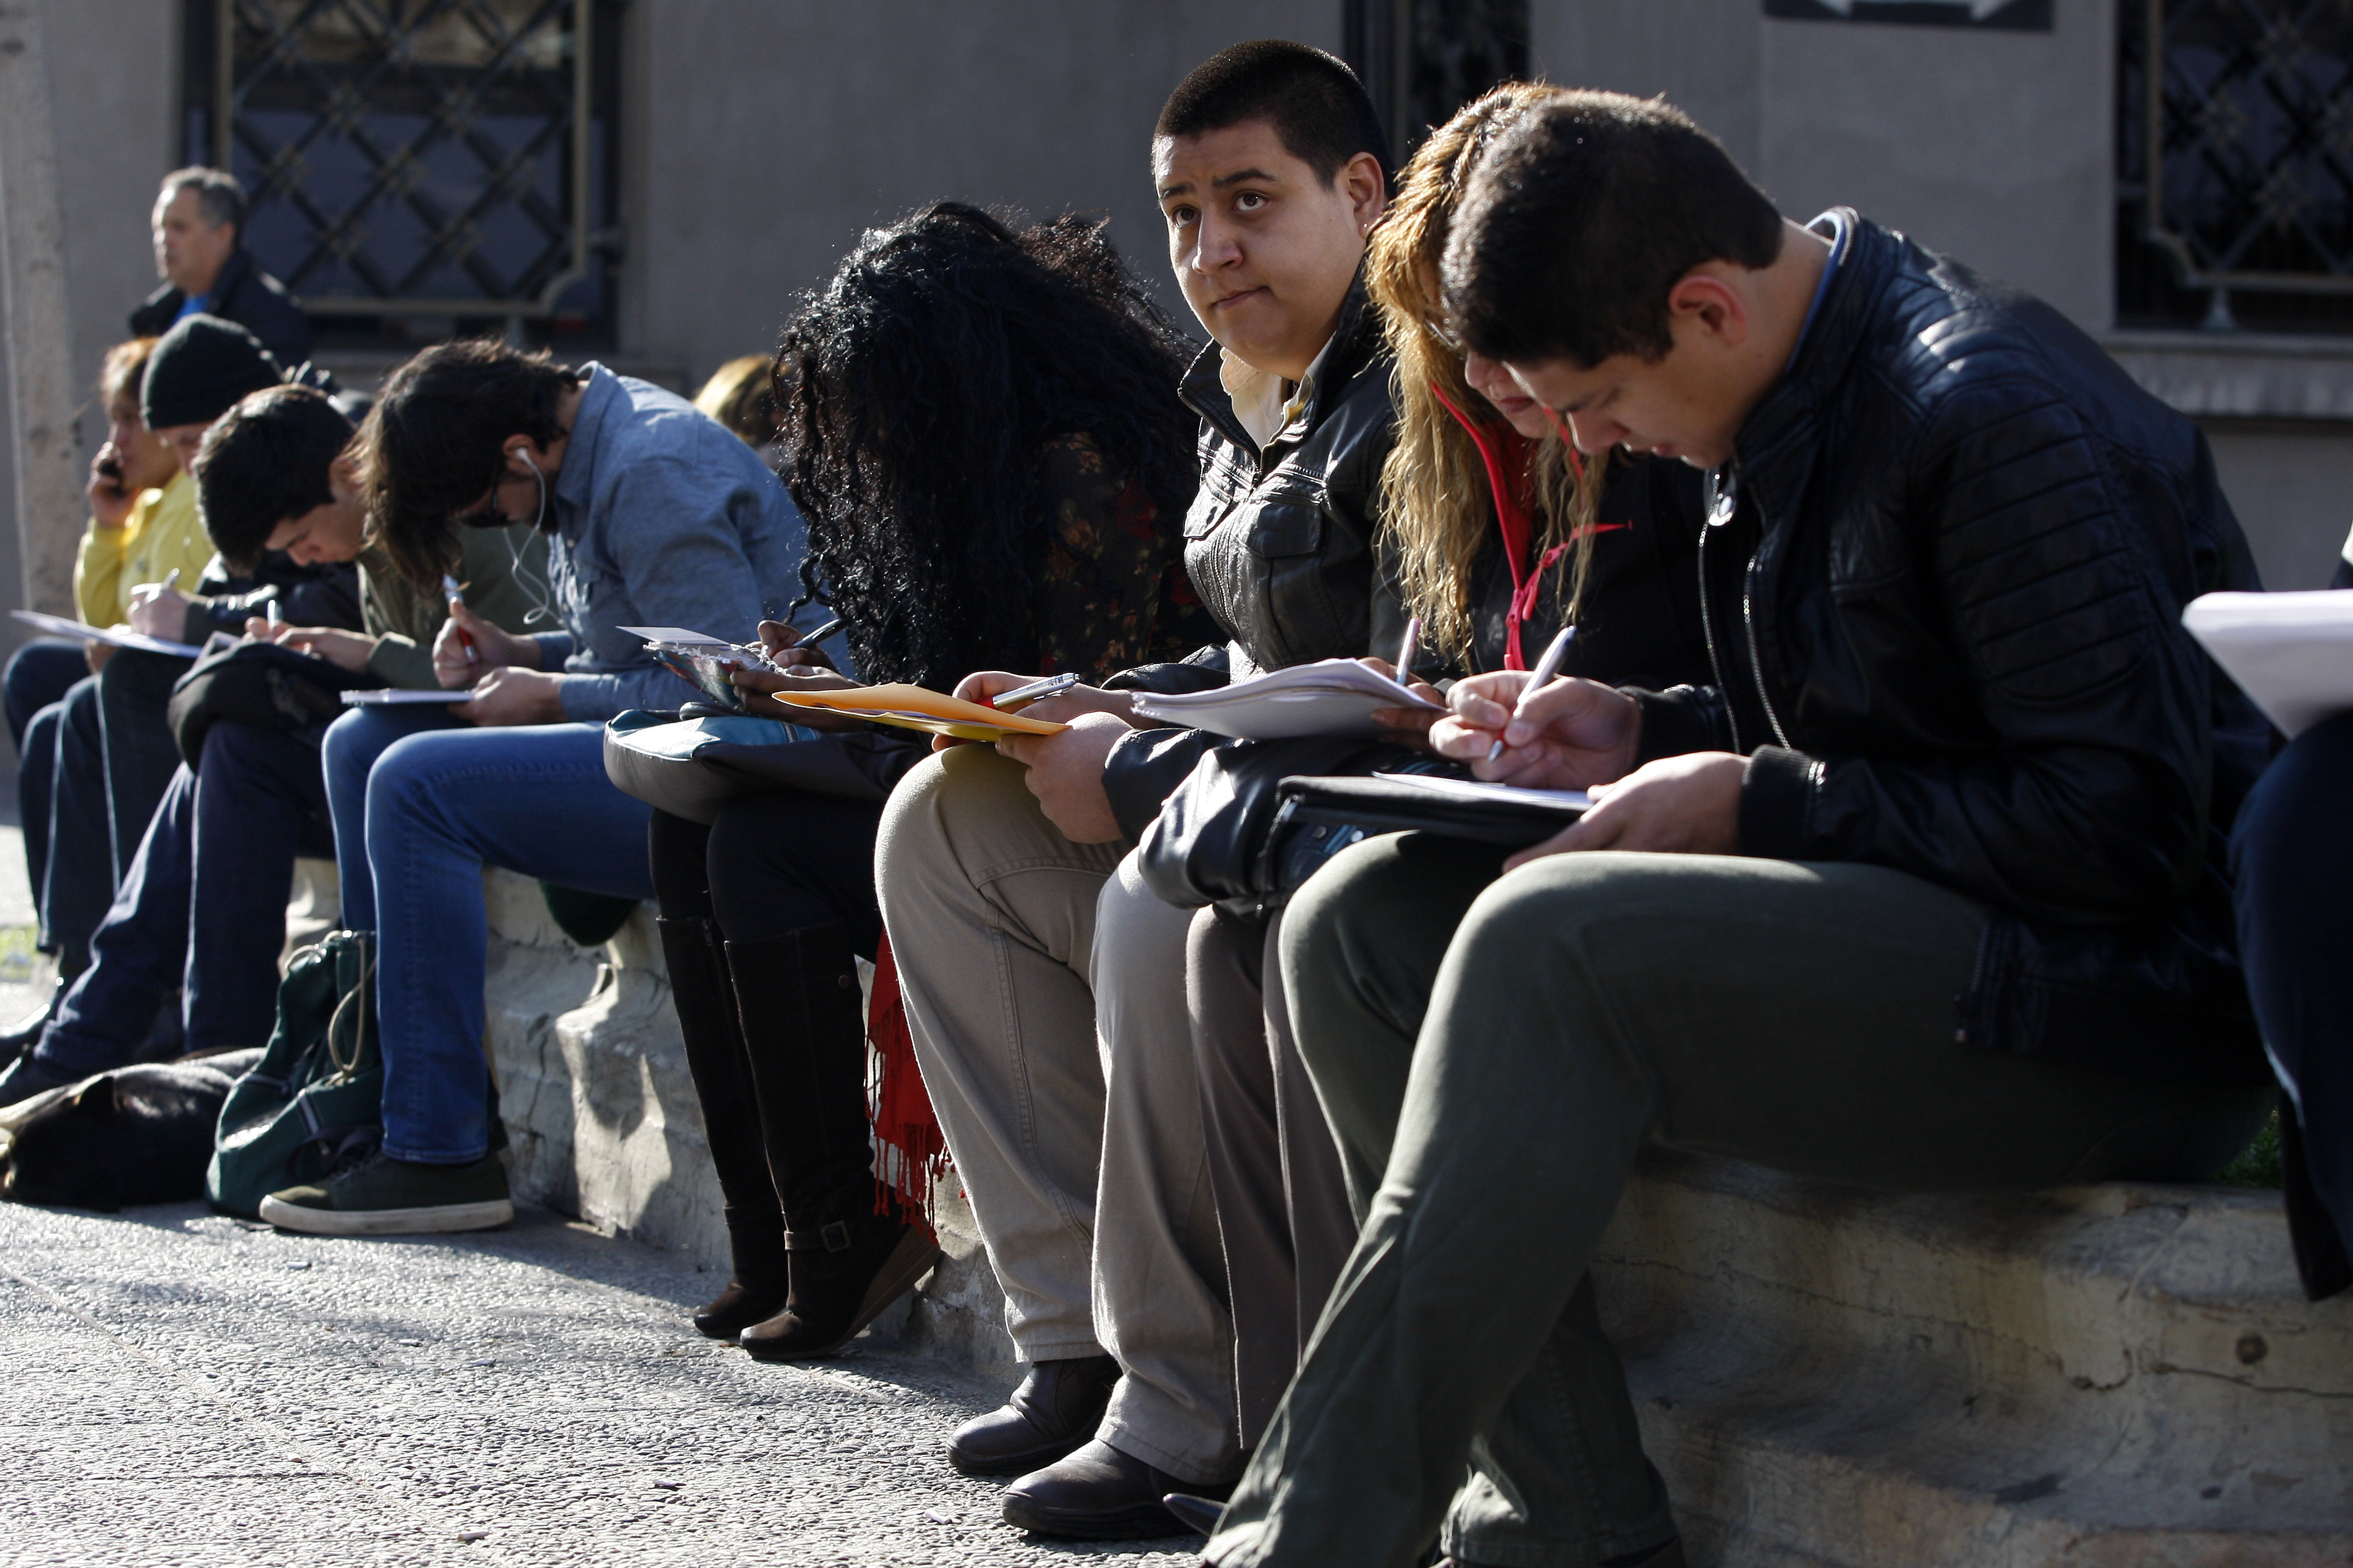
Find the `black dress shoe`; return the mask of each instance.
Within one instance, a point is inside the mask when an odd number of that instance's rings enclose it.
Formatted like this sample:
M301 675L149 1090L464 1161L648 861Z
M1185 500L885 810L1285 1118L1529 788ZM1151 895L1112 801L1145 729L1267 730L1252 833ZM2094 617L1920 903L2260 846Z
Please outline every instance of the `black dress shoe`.
M1213 1534L1222 1515L1224 1505L1221 1501L1182 1492L1171 1492L1163 1498L1164 1506L1193 1532L1206 1536Z
M949 1438L946 1455L955 1469L970 1476L1024 1475L1064 1458L1093 1436L1120 1373L1116 1361L1108 1355L1037 1362L1001 1408L966 1423Z
M53 1019L66 992L70 988L71 981L61 978L56 982L43 1003L16 1021L5 1034L0 1034L0 1064L16 1059L37 1045L49 1022Z
M1207 1487L1175 1478L1097 1439L1089 1442L1058 1463L1019 1479L1004 1495L1003 1518L1008 1523L1037 1534L1080 1540L1145 1539L1194 1533L1191 1527L1170 1511L1162 1499L1181 1489L1190 1495L1230 1492L1230 1481L1221 1488Z

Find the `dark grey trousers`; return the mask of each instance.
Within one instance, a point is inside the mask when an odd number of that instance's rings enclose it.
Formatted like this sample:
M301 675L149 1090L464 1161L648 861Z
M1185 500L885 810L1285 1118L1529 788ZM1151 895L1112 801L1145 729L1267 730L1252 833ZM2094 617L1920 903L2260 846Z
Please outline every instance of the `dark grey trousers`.
M1886 868L1715 857L1599 853L1553 856L1497 879L1493 851L1411 833L1350 848L1303 889L1286 916L1280 959L1299 1042L1354 1184L1377 1183L1365 1224L1300 1369L1206 1553L1212 1563L1410 1568L1436 1537L1460 1561L1528 1568L1577 1568L1651 1548L1673 1533L1663 1487L1644 1456L1617 1357L1596 1326L1586 1268L1644 1142L1727 1156L1814 1178L1899 1191L2015 1191L2116 1178L2191 1180L2212 1173L2246 1142L2266 1104L2266 1090L2147 1079L1974 1049L1956 1042L1955 1002L1969 983L1984 915L1960 896Z
M1187 936L1187 995L1210 1157L1208 1168L1225 1256L1232 1321L1240 1440L1245 1451L1257 1445L1295 1371L1312 1330L1356 1240L1356 1229L1338 1153L1293 1039L1275 956L1282 918L1246 919L1208 907L1196 913Z

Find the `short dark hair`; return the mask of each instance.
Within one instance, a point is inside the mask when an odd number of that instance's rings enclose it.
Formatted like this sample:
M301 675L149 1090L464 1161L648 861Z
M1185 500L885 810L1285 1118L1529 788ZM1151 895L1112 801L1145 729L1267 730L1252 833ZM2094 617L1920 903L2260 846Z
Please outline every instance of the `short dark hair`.
M161 186L161 199L167 203L183 188L198 192L198 205L207 223L215 226L225 224L236 226L241 241L248 204L241 183L229 172L205 166L188 166L165 175Z
M1326 187L1359 152L1373 154L1387 179L1393 167L1378 116L1358 77L1345 62L1325 51L1288 40L1264 38L1233 45L1199 65L1180 82L1165 103L1155 127L1155 137L1188 138L1259 119L1271 122L1285 151L1307 163Z
M208 428L192 466L199 517L214 545L232 571L249 574L264 552L269 536L281 525L333 500L328 470L353 437L353 426L325 395L309 386L274 385L246 396Z
M1769 266L1779 254L1784 223L1776 206L1708 133L1672 105L1606 91L1574 91L1524 116L1498 139L1473 172L1447 247L1442 268L1446 310L1470 347L1489 357L1523 363L1566 358L1588 368L1620 353L1656 362L1672 348L1668 297L1677 280L1702 263L1719 259L1755 270Z
M354 449L372 534L410 581L429 587L459 558L458 512L479 503L491 492L504 468L501 442L520 434L545 447L564 435L557 413L564 394L578 384L577 374L543 351L528 353L494 338L444 342L427 348L393 372L361 428Z

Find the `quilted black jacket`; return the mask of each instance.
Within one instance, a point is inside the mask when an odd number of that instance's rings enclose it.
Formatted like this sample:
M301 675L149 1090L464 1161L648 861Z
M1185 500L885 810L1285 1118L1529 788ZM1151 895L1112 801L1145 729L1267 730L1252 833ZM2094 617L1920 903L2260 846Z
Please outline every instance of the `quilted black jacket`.
M2201 592L2259 587L2252 560L2196 426L2142 391L2082 332L2048 307L1847 213L1849 247L1788 374L1746 418L1717 490L1700 563L1715 686L1643 695L1645 756L1724 747L1750 754L1738 825L1746 854L1888 866L1960 891L1992 910L1971 990L1957 1000L1956 1028L1970 1045L2158 1074L2257 1081L2264 1068L2236 963L2223 851L2232 817L2269 752L2268 726L2180 627L2181 608Z

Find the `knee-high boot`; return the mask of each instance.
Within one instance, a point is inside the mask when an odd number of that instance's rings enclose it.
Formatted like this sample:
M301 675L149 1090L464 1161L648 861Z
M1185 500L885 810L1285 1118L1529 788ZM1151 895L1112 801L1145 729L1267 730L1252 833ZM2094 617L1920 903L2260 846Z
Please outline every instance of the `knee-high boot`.
M865 1100L865 1035L854 953L846 925L836 922L754 942L729 942L727 954L765 1134L768 1162L786 1215L791 1290L783 1312L742 1331L738 1342L757 1359L789 1360L829 1355L912 1288L940 1255L923 1230L875 1212L872 1153Z
M789 1285L783 1215L766 1157L765 1145L722 939L712 919L658 920L691 1074L702 1104L708 1142L723 1196L733 1273L726 1289L695 1313L694 1324L704 1335L725 1340L784 1310Z

